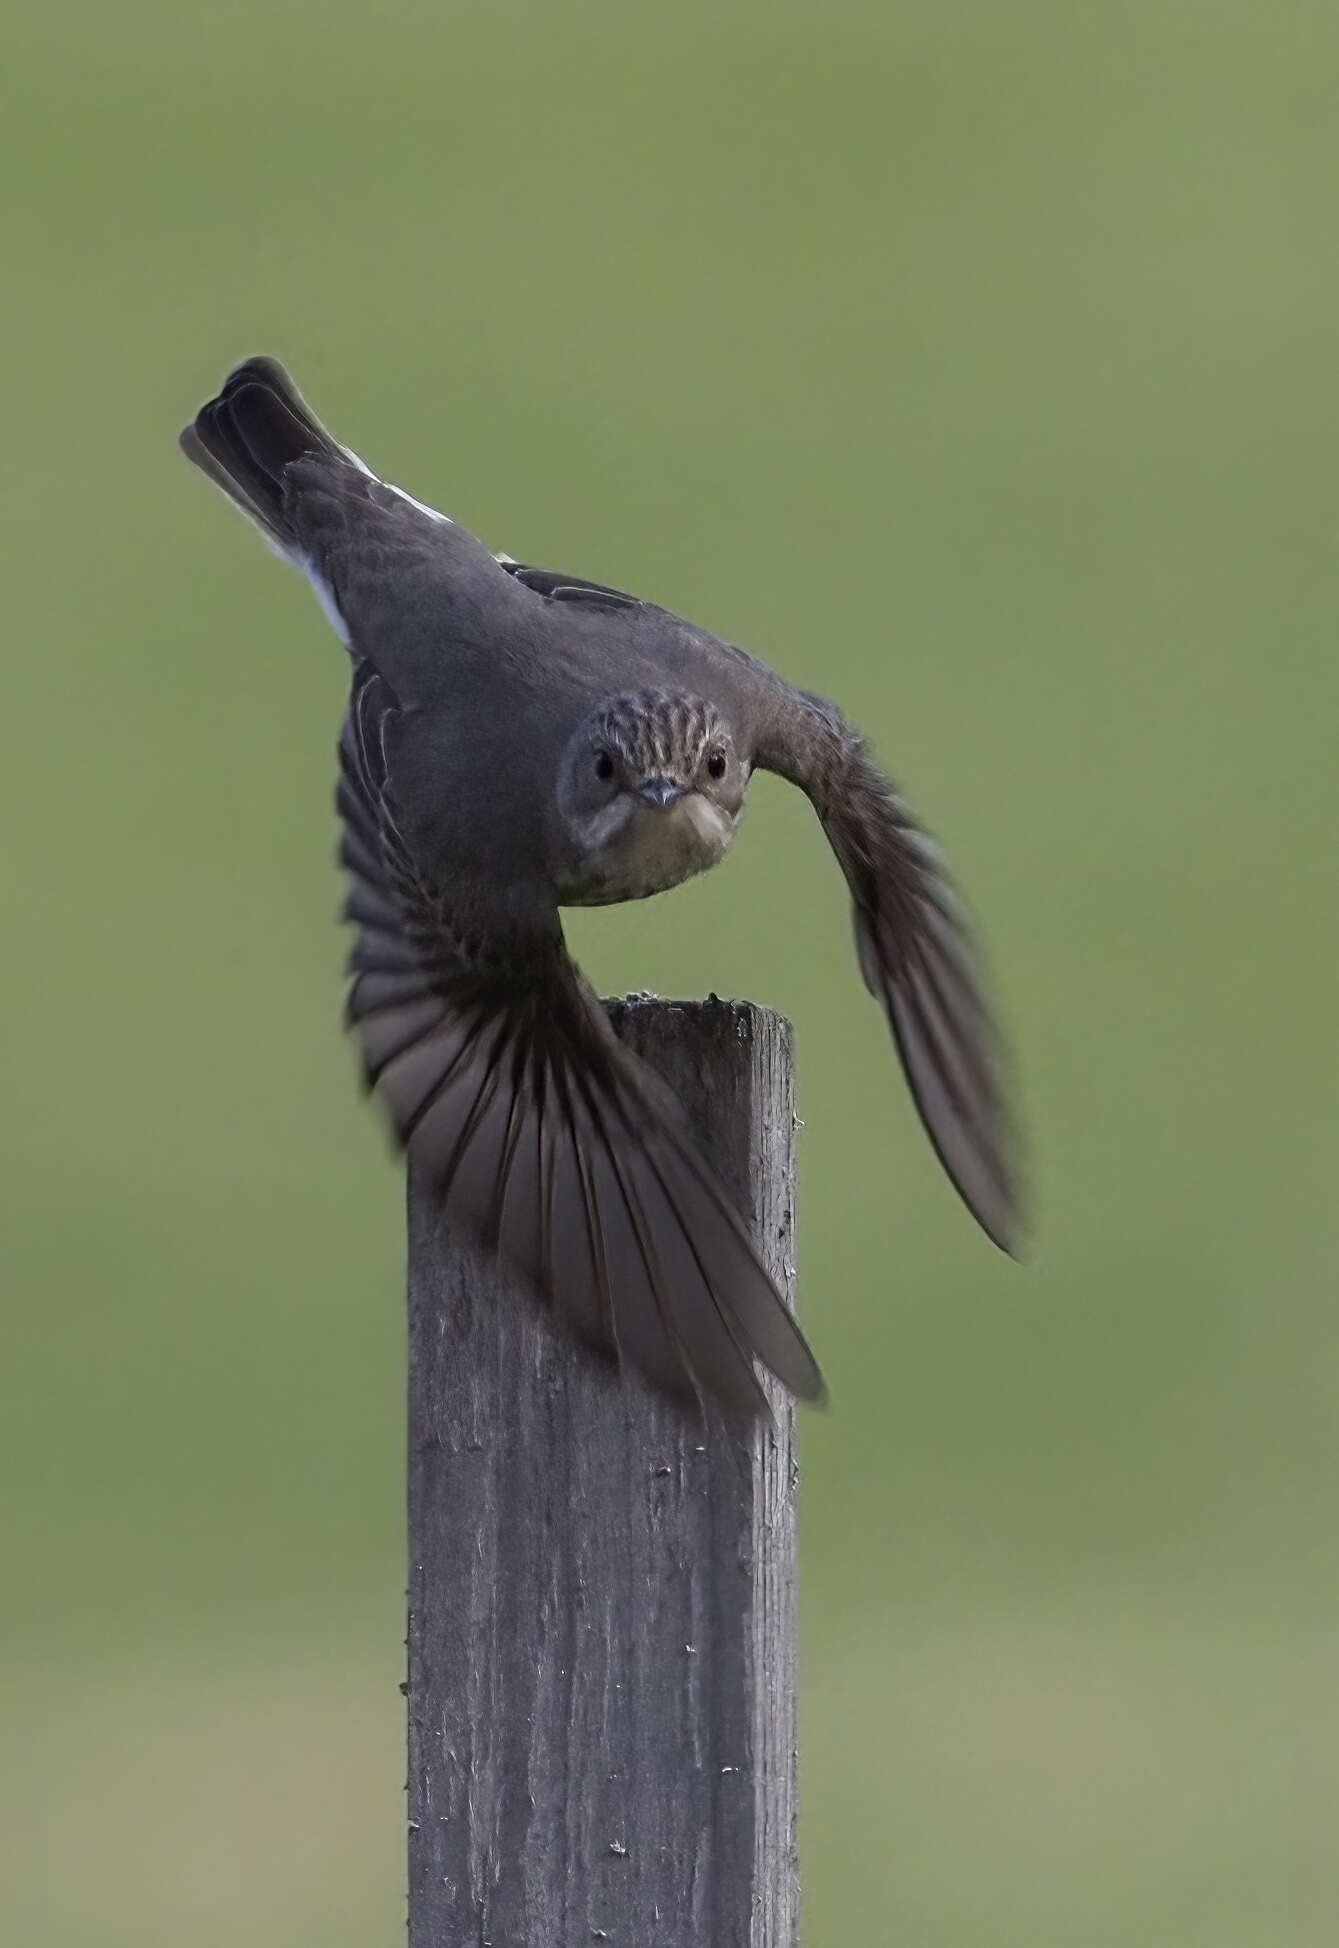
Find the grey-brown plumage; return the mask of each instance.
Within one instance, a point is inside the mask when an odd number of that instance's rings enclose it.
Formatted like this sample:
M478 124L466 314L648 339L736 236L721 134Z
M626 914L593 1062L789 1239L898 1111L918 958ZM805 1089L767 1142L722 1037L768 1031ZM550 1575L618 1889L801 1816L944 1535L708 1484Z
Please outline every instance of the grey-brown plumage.
M620 1046L563 943L559 906L646 897L716 863L733 840L751 771L764 767L799 785L812 800L851 888L860 968L887 1015L921 1117L946 1170L989 1236L1009 1249L1019 1220L999 1041L981 993L964 918L933 847L833 706L793 688L752 657L670 613L603 586L517 564L377 477L324 431L276 361L249 359L182 434L183 449L311 581L353 661L350 709L341 735L338 798L354 942L348 1010L366 1067L421 1178L436 1181L448 1212L528 1279L585 1338L682 1394L710 1391L746 1413L762 1409L755 1359L803 1398L821 1393L818 1367L758 1261L743 1221L698 1155L669 1092Z

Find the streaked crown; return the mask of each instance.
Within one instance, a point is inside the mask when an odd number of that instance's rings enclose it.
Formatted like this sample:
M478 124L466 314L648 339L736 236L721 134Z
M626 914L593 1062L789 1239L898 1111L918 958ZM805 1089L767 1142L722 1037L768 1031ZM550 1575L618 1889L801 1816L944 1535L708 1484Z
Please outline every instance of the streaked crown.
M714 706L695 696L648 689L613 699L598 718L598 734L632 771L648 776L662 775L687 781L695 773L707 746L725 733L725 722Z

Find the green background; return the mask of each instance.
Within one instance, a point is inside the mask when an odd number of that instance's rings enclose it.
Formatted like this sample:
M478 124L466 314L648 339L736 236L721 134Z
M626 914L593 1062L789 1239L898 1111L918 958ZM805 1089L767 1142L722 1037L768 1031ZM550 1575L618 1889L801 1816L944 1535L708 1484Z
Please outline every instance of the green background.
M5 1943L342 1948L401 1938L402 1234L399 1180L341 1043L331 780L343 661L314 604L176 454L176 429L240 355L276 351L339 431L375 464L515 555L631 588L694 616L842 702L940 833L982 918L1022 1062L1039 1214L1034 1262L1019 1271L990 1250L939 1177L853 964L841 882L804 802L766 779L725 868L661 901L574 918L574 947L602 988L750 995L794 1016L800 1059L802 1303L834 1400L804 1431L803 1839L807 1943L1305 1948L1339 1940L1339 1377L1335 818L1339 16L1332 5L954 1L396 6L28 4L4 30L4 792L3 1635L0 1864Z

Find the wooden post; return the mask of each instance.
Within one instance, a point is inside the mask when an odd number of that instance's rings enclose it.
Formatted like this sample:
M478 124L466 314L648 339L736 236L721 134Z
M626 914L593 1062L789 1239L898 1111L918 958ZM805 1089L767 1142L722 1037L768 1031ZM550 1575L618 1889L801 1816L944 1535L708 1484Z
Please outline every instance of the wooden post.
M799 1915L795 1826L795 1482L792 1407L769 1382L776 1426L743 1432L714 1408L699 1419L655 1394L633 1374L619 1378L553 1328L541 1307L447 1234L428 1199L411 1184L409 1200L409 1948L795 1948ZM748 1004L636 1001L609 1004L617 1032L676 1089L702 1147L755 1225L766 1264L793 1301L793 1080L790 1024Z

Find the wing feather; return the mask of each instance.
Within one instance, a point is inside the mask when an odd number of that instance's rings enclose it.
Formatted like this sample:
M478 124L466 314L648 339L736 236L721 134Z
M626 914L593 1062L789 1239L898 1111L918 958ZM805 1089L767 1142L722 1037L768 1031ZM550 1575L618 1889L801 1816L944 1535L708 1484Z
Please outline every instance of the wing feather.
M987 1001L971 926L936 847L835 709L816 698L792 692L793 702L758 752L758 762L799 784L812 800L851 890L858 961L867 987L883 1007L923 1126L951 1180L987 1234L1005 1250L1017 1250L1022 1221L1016 1133L1007 1095L1007 1053Z

